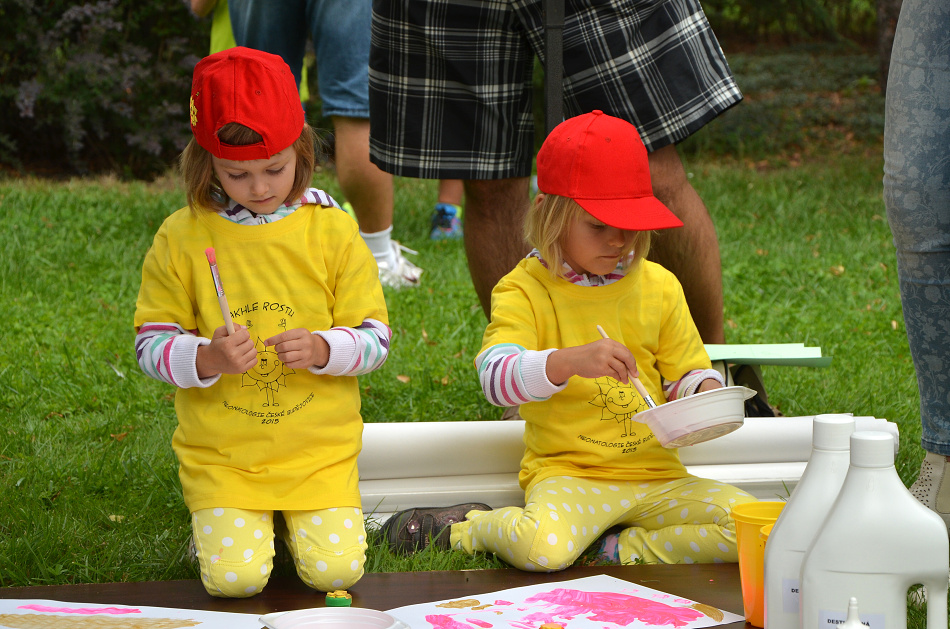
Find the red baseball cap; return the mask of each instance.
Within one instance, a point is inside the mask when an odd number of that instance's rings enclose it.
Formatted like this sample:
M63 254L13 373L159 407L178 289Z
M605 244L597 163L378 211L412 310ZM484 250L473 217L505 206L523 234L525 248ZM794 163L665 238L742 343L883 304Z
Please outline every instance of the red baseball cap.
M545 140L537 156L538 187L541 192L571 198L585 210L603 223L621 229L639 231L680 227L683 223L653 195L647 152L636 128L630 123L595 110L590 113L571 118L558 125Z
M280 56L244 47L236 47L213 54L199 61L194 70L190 107L191 128L198 144L219 158L239 161L269 158L293 144L299 137L306 122L295 79L289 67ZM264 139L260 143L244 146L229 145L221 142L217 134L228 123L239 123L257 132Z

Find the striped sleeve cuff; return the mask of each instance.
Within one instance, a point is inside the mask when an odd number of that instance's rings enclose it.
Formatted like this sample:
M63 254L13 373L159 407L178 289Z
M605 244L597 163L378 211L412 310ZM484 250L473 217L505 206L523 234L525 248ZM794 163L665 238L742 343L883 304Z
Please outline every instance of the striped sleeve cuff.
M697 369L689 372L677 381L672 382L664 381L663 387L667 400L671 401L687 397L696 393L699 387L704 380L711 379L720 383L720 385L725 386L725 382L721 373L715 369Z
M196 365L197 348L201 346L210 344L210 339L189 334L183 334L176 337L169 356L169 366L171 374L178 386L182 388L207 388L216 383L220 378L220 374L203 379L198 377Z
M548 357L557 349L549 349L538 351L526 350L521 359L521 373L525 388L531 397L546 399L563 390L567 385L568 380L560 385L552 384L546 374L546 364Z
M516 406L534 401L542 401L564 388L564 385L558 386L551 384L546 375L546 357L556 350L527 350L517 344L499 344L486 349L476 357L475 361L483 391L488 401L494 405L504 407Z
M329 344L329 358L327 364L322 368L310 367L309 371L317 375L331 375L338 376L347 374L353 361L357 348L356 338L353 334L342 329L335 328L325 331L316 331L312 333L321 337Z

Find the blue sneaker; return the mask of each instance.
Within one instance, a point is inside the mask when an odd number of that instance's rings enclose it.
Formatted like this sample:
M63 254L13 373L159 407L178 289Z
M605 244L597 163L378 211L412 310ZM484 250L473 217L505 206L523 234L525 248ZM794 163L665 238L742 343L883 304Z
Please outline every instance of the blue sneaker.
M438 203L435 207L431 220L431 226L430 239L437 240L457 239L462 237L463 233L462 227L460 219L461 208L455 205L446 203Z

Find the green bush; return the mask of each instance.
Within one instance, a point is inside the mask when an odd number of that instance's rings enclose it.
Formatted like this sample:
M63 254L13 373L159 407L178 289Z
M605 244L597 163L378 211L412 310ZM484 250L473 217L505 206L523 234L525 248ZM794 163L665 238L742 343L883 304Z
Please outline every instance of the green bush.
M853 50L849 45L808 43L775 48L763 47L750 52L726 54L744 98L743 102L712 121L700 131L679 145L681 154L688 158L719 156L757 162L763 160L793 162L833 153L845 153L864 147L879 155L884 123L884 101L876 79L877 65L874 55Z
M876 40L876 0L702 0L703 8L716 32L723 41L748 43L820 41L835 41L844 38L867 44Z
M5 0L0 6L0 153L0 162L8 168L56 174L83 174L108 170L125 177L147 178L165 170L189 138L186 107L192 69L208 45L208 24L194 19L183 0L106 0L82 3L65 0Z

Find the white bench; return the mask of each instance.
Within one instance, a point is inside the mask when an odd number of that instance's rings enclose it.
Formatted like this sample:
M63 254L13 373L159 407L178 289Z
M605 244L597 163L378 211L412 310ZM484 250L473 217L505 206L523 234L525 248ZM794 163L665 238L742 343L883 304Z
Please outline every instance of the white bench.
M446 422L371 423L364 426L363 447L359 460L362 507L366 516L383 521L394 512L411 507L448 506L464 502L481 502L495 507L524 505L524 493L517 481L523 449L523 421L454 421ZM800 479L811 452L813 415L800 417L748 418L739 430L714 440L680 449L680 458L692 474L733 484L762 500L781 500L787 498ZM872 417L855 417L857 430L885 430L895 435L895 447L899 435L897 425L886 420Z

